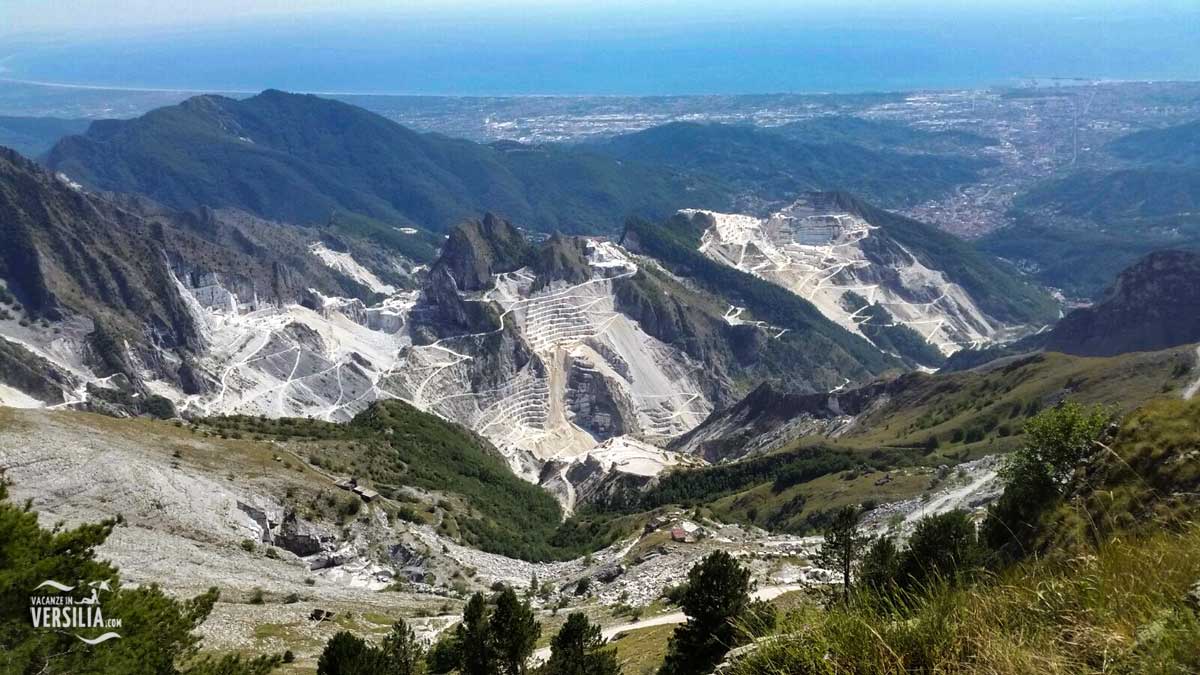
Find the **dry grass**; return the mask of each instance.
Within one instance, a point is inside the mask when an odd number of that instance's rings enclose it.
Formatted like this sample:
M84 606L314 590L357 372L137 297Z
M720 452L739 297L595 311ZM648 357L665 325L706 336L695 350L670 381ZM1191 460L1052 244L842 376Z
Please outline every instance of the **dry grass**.
M765 642L758 651L739 665L738 673L973 673L986 674L1065 673L1189 673L1200 667L1200 619L1186 601L1187 590L1200 578L1200 531L1199 527L1181 535L1164 533L1142 540L1114 541L1092 555L1060 563L1033 562L967 589L940 588L917 600L908 612L864 605L826 611L810 606L789 615L777 639Z
M622 634L612 641L617 651L617 659L624 675L644 675L655 672L662 663L666 655L668 641L674 630L675 625L665 625L646 628Z
M1200 579L1200 533L1195 496L1200 477L1200 401L1161 400L1147 405L1127 417L1110 450L1106 445L1077 472L1068 497L1044 516L1043 555L963 587L936 586L896 602L865 594L849 606L823 610L809 603L789 614L778 634L740 664L738 673L936 673L1007 674L1200 673L1200 600L1188 596Z

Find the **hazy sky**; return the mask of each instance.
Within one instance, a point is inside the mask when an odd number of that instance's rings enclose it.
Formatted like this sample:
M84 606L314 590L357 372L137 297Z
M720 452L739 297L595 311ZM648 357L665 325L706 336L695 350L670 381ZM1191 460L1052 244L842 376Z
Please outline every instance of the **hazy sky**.
M475 0L0 0L0 34L49 36L84 33L93 37L141 33L149 29L213 26L266 19L304 23L336 17L372 14L408 19L533 17L569 21L599 16L636 24L641 21L748 21L785 13L851 17L858 15L962 14L975 12L1032 13L1045 12L1078 14L1080 18L1173 13L1196 13L1196 0L909 0L685 0Z

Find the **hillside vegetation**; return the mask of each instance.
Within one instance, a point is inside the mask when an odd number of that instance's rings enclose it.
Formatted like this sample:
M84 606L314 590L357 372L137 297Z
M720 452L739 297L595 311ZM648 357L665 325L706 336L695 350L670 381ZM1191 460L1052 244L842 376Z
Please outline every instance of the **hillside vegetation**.
M872 385L868 399L881 401L860 414L854 425L831 440L819 435L803 435L765 455L708 468L670 472L637 501L616 502L616 510L673 503L706 508L719 519L747 523L774 530L803 534L821 530L836 509L849 504L879 504L911 498L943 482L935 468L1017 449L1024 441L1025 421L1067 399L1128 411L1166 392L1179 391L1196 376L1194 350L1189 347L1108 358L1084 358L1055 353L1028 355L973 371L932 375L911 372L883 385ZM847 392L846 406L854 405L855 392Z
M1120 270L1150 252L1166 248L1200 249L1200 153L1196 152L1200 138L1200 121L1178 126L1132 133L1112 141L1105 149L1124 162L1116 168L1086 169L1055 177L1034 186L1016 199L1010 215L1012 224L983 238L979 244L985 251L1031 268L1043 283L1082 297L1097 296Z
M487 441L465 429L399 401L377 402L346 425L290 418L272 419L239 416L206 419L202 425L226 437L284 440L311 464L342 478L357 477L368 482L384 496L403 502L414 502L405 488L416 488L452 497L466 508L459 508L448 501L436 507L439 532L482 550L529 560L572 558L593 551L623 535L634 525L608 519L563 521L560 506L548 492L515 476L499 452ZM413 506L403 515L424 522Z
M686 205L724 203L712 181L569 148L502 143L491 145L414 132L372 112L333 100L269 90L244 100L202 95L132 120L107 120L94 123L85 134L65 138L46 154L45 165L95 189L143 194L175 208L236 207L264 217L302 224L330 223L401 240L394 228L402 226L441 231L462 220L491 210L541 231L593 232L614 229L630 212L658 218Z
M776 636L762 640L748 656L734 664L734 673L948 673L1188 673L1200 668L1200 531L1194 521L1198 505L1195 489L1200 478L1200 402L1156 401L1126 417L1110 446L1090 433L1068 442L1067 427L1083 421L1068 409L1039 417L1044 431L1029 448L1071 450L1059 466L1071 475L1040 510L1015 563L1006 564L1003 558L945 560L952 572L903 591L887 585L882 558L865 557L863 576L851 601L799 608L783 620ZM992 542L981 537L973 550L981 555ZM1007 490L1026 489L1011 473Z
M1167 167L1147 167L1106 172L1096 171L1083 171L1040 185L1018 199L1016 207L1023 210L1046 209L1062 215L1093 220L1099 223L1141 222L1168 217L1178 214L1195 212L1200 204L1200 169Z
M1193 214L1174 214L1146 220L1136 219L1099 225L1093 221L1048 213L1014 212L1014 224L983 237L979 242L980 249L996 256L1021 263L1041 282L1076 297L1097 298L1119 272L1147 254L1164 249L1200 249L1200 219Z
M747 126L678 122L616 137L596 146L599 151L622 160L653 163L719 179L735 187L739 192L749 191L767 200L789 200L809 190L850 190L890 205L905 205L936 197L962 184L974 182L985 162L960 156L902 153L887 149L871 149L848 142L864 137L882 142L886 136L882 129L865 124L819 129L790 128L788 134Z
M1200 165L1200 120L1188 123L1159 129L1144 130L1123 136L1111 142L1106 146L1106 150L1116 156L1126 160L1149 163Z
M959 154L997 145L997 141L971 132L952 129L927 130L915 127L893 120L864 118L846 115L828 115L792 122L770 130L798 141L810 143L850 143L876 149L892 149L913 152Z

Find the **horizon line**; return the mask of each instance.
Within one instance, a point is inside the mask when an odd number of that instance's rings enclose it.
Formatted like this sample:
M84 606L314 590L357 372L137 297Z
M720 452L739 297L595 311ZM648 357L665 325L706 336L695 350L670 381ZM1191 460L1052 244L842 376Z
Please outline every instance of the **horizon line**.
M288 90L270 86L259 89L163 87L77 83L6 77L0 77L0 83L19 84L49 88L140 93L173 93L202 95L221 94L255 95L273 89L290 93L326 96L437 98L686 98L752 96L846 96L876 94L895 94L929 92L982 91L997 89L1038 88L1015 85L990 84L973 87L921 87L909 89L870 89L841 91L821 90L801 90L725 93L663 93L659 94L613 93L556 93L462 94L376 91L342 91ZM1145 84L1200 83L1200 79L1157 79L1054 76L1022 76L1007 78L1014 81L1029 80L1045 80L1055 82L1057 87L1065 87L1139 83Z

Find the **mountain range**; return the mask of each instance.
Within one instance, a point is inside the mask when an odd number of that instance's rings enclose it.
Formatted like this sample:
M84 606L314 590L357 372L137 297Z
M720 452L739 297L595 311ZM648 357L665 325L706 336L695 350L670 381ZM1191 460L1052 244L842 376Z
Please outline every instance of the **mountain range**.
M835 583L816 536L849 521L885 564L889 545L913 547L948 522L959 542L924 546L938 555L999 538L996 556L1015 554L1013 528L996 529L996 514L1026 507L1027 487L1053 487L1045 513L1007 524L1038 533L1027 552L1094 561L1074 546L1154 516L1187 517L1196 500L1194 397L1200 389L1200 254L1158 245L1188 232L1188 161L1167 151L1189 128L1140 133L1108 146L1114 165L1060 175L1013 200L1013 226L977 246L912 217L962 185L971 200L981 173L1009 171L1011 145L981 135L841 115L791 119L773 127L679 123L572 145L470 142L415 132L345 103L269 91L242 100L204 95L129 121L100 121L60 140L37 162L0 148L0 492L29 503L0 509L72 524L113 517L111 540L95 553L120 565L131 594L155 583L173 592L219 586L224 596L204 648L256 654L287 647L289 672L308 672L352 632L375 638L383 624L403 615L416 641L438 641L433 654L453 652L463 603L475 591L514 599L549 624L571 606L636 635L614 641L626 667L687 617L664 606L678 602L680 576L715 551L759 581L763 602ZM1012 470L1046 471L1043 460L1012 464L1068 425L1085 425L1067 480L1011 481ZM1004 246L1050 258L1076 287L1106 276L1107 290L1074 304L1041 284L1052 268L988 253ZM854 600L792 616L806 623L851 608L892 636L912 624ZM1192 615L1147 610L1127 641L1135 652L1166 634L1162 622ZM1134 250L1120 243L1147 233L1148 254L1109 275ZM793 637L787 623L773 640L750 644L740 659ZM990 588L991 574L945 581ZM1093 597L1095 577L1083 574L1079 594ZM72 533L45 532L47 550Z
M390 241L402 240L397 228L416 228L441 232L465 218L495 210L541 231L613 230L629 212L661 217L687 200L721 204L721 192L709 182L646 165L624 164L598 155L549 146L528 146L515 143L481 144L411 131L374 113L333 100L269 90L241 101L213 95L196 97L131 120L104 120L93 123L84 135L63 138L44 156L46 166L96 190L142 194L171 207L187 209L199 206L238 208L268 218L307 225L350 222Z
M671 124L597 143L572 146L502 142L484 144L415 132L374 113L342 102L269 90L243 100L203 95L131 120L97 120L84 133L59 140L44 156L44 165L93 190L142 194L172 208L236 208L265 218L307 225L335 225L350 233L368 233L419 258L403 230L443 232L461 220L494 211L535 231L577 233L617 232L627 215L661 220L682 207L728 209L750 189L772 200L789 199L805 189L850 189L889 204L903 204L937 195L976 178L981 161L954 156L868 148L829 138L827 132L814 132L813 143L744 126Z
M672 124L574 148L471 143L411 131L351 105L268 90L243 101L204 95L132 120L95 122L84 135L64 138L44 157L49 173L9 152L4 166L10 247L4 259L7 358L28 363L5 384L36 400L145 411L128 401L160 397L190 416L232 413L348 420L379 398L399 398L488 436L520 475L561 484L575 460L611 441L661 445L696 428L708 414L729 409L766 382L791 396L819 396L911 370L977 362L997 343L1044 346L1068 329L1045 331L1059 312L1053 298L1014 269L938 229L872 205L846 192L806 192L803 188L850 182L869 192L875 179L930 194L967 179L984 164L921 152L950 145L990 146L982 136L913 131L866 120L811 120L772 130L711 124ZM600 193L565 189L566 181L610 185L581 167L600 168L642 199L674 185L642 213L678 211L647 219L629 202L603 195L606 223L569 214ZM708 204L728 204L733 184L764 199L791 199L765 216L714 210ZM1094 331L1083 329L1054 346L1084 345ZM530 219L473 214L495 205ZM564 226L593 236L530 234ZM863 146L841 142L855 132L869 137ZM613 237L617 214L634 214ZM902 178L911 169L929 183ZM1174 337L1147 349L1175 346Z
M1050 301L1007 269L927 226L884 212L841 192L808 195L826 220L848 217L861 224L863 258L829 279L850 288L869 282L882 289L868 312L880 325L865 329L844 319L856 309L832 310L757 270L713 258L702 242L715 224L708 212L688 211L657 221L631 217L619 238L562 236L535 239L510 221L490 214L451 226L436 259L426 267L366 229L360 237L333 221L312 225L282 223L227 207L181 209L126 192L92 193L62 169L52 174L9 152L3 196L14 246L5 259L6 314L1 324L9 361L26 366L5 370L6 399L85 407L118 414L259 415L347 421L380 399L399 398L489 438L517 474L545 485L570 509L583 494L608 489L583 467L599 461L605 474L654 475L691 454L658 449L767 381L798 395L815 395L921 365L935 365L957 346L934 341L902 322L921 321L896 304L938 305L948 293L964 306L948 305L950 314L970 317L972 341L989 341L1037 328L1050 315ZM194 100L164 114L171 118L197 107L223 119L207 102ZM621 472L633 456L641 470ZM65 139L59 149L85 140ZM913 264L930 274L913 276Z

